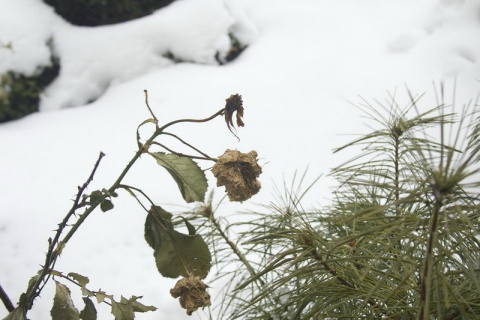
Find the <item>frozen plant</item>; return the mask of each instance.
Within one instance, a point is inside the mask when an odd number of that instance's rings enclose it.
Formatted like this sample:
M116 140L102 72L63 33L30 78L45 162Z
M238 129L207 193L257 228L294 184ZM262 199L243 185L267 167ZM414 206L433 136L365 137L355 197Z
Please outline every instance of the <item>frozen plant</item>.
M92 300L110 305L112 313L116 320L133 320L136 312L145 312L157 310L154 306L146 306L139 302L140 297L134 296L128 299L123 297L119 300L101 290L94 290L88 286L89 278L81 274L55 269L55 264L68 243L92 212L98 208L104 212L114 209L114 200L122 190L133 196L147 214L145 224L145 240L154 251L155 262L161 276L172 278L182 277L171 291L171 295L180 300L180 304L190 316L196 310L210 305L210 296L207 290L208 286L202 282L210 271L212 258L209 248L203 238L188 220L180 217L180 223L185 224L189 234L182 233L174 229L179 223L171 213L156 205L150 197L138 187L123 184L123 179L142 155L152 156L161 167L165 168L176 182L184 200L188 203L197 202L204 202L208 185L204 172L194 160L210 161L215 163L220 160L211 157L168 130L177 123L204 123L223 116L231 132L234 127L233 115L236 115L236 126L243 126L243 103L241 95L235 94L226 99L226 106L205 119L180 119L161 125L149 106L147 90L145 93L145 102L151 116L138 126L136 136L138 149L111 187L87 193L87 188L92 181L104 154L100 154L89 177L84 184L80 186L71 208L60 223L53 237L48 239L48 248L41 270L31 278L24 293L20 297L16 308L0 285L0 297L9 313L4 320L25 320L36 299L51 279L55 283L56 289L51 315L53 320L96 320L96 309ZM257 154L253 150L248 155L248 165L240 158L216 167L216 174L225 178L230 174L237 183L244 185L241 199L235 193L235 188L226 189L232 201L244 201L259 191L260 185L256 179L262 171L252 156ZM197 155L189 155L177 152L161 143L162 136L172 137L191 150ZM66 283L73 283L81 289L85 306L80 312L74 305ZM147 125L153 125L153 132L146 140L142 140L139 129ZM256 171L246 174L244 169L249 166L254 166ZM155 151L159 147L167 152ZM241 179L249 179L245 183Z

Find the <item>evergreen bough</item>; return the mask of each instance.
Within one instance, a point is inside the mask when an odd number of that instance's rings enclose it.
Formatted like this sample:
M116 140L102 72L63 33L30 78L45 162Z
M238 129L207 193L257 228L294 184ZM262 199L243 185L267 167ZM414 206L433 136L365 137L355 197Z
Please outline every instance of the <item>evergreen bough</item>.
M339 182L331 204L320 209L304 210L301 201L312 185L302 191L305 175L279 194L279 200L265 207L267 212L253 212L246 222L229 224L211 215L210 241L217 244L215 249L217 262L225 264L219 269L218 278L229 277L220 311L225 319L478 319L480 312L480 203L479 196L480 122L478 102L468 104L459 111L444 102L442 85L437 106L422 113L417 105L419 98L411 96L408 106L400 107L392 96L388 106L374 106L365 101L360 107L379 128L334 151L354 150L358 153L354 158L332 170L331 175ZM230 239L233 227L241 228L236 242ZM211 212L212 208L208 206L202 212ZM238 267L240 261L244 268Z

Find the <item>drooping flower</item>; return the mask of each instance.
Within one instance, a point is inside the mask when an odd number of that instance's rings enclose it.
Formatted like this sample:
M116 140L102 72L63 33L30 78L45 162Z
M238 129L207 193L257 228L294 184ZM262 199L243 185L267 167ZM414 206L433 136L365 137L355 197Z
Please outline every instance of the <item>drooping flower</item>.
M257 151L251 151L248 153L244 153L234 150L226 150L224 154L220 157L212 169L212 172L217 179L217 186L225 186L228 196L231 201L245 201L260 191L261 185L257 178L261 174L262 170L260 166L257 162Z
M206 307L211 305L210 296L206 289L209 287L204 283L203 283L199 277L195 276L189 276L191 277L181 279L176 283L175 287L170 290L170 294L175 298L179 298L179 300L181 307L187 310L187 314L190 315L200 307Z
M233 115L236 111L236 122L238 127L243 127L244 123L242 119L244 112L242 96L238 94L234 94L226 99L226 104L224 114L228 129L236 136L238 135L233 131L234 127L233 119Z

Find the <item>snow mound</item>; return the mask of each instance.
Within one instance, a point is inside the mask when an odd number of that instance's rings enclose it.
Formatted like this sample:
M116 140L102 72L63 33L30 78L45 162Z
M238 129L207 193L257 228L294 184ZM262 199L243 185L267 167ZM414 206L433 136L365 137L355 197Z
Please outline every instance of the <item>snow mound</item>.
M0 58L0 71L12 70L27 74L33 74L38 66L50 64L51 51L47 42L51 43L53 55L60 60L61 69L59 76L43 93L40 105L42 111L82 105L99 97L112 82L123 82L139 75L172 65L176 60L204 64L218 64L231 52L233 38L244 46L251 43L255 37L256 31L255 26L250 22L240 6L228 0L182 0L175 2L151 15L120 24L97 27L84 27L72 26L56 16L49 7L38 2L28 1L30 5L18 5L18 14L24 17L34 17L35 10L50 10L50 14L42 14L38 26L42 28L42 32L22 28L15 33L1 35L12 39L15 54L3 49ZM28 34L34 34L38 37L33 41L28 39L29 47L23 47L23 38L28 38ZM0 26L7 28L16 22L6 18Z

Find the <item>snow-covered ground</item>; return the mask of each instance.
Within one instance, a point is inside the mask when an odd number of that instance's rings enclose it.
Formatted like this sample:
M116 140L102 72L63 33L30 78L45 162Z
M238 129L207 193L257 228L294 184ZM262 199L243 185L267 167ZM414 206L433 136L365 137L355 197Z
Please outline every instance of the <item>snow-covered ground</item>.
M151 106L162 122L182 118L203 118L222 108L226 98L235 92L243 95L246 127L238 129L240 142L227 130L224 120L198 125L179 125L175 132L213 156L221 155L225 149L256 150L263 166L262 189L249 203L223 205L218 214L255 209L255 203L268 204L272 198L273 186L308 168L311 180L348 158L348 154L332 154L332 149L352 139L343 135L367 131L360 111L348 102L360 103L359 95L370 101L383 100L394 91L401 104L408 100L405 87L418 94L426 93L420 104L426 108L434 105L433 83L444 81L448 92L452 92L456 81L456 104L461 105L478 95L480 74L480 0L300 0L181 0L149 16L122 24L94 28L76 27L65 22L40 0L0 0L0 41L13 44L13 51L0 48L0 71L13 70L31 74L37 66L47 64L50 58L46 40L50 38L62 64L60 76L45 92L39 113L0 126L0 284L15 301L43 261L48 239L68 209L79 185L86 180L100 151L106 153L89 191L110 186L136 150L135 132L137 125L150 116L144 104L143 90L148 89ZM93 214L66 248L55 269L89 275L91 289L101 289L116 296L144 295L143 303L158 307L156 312L137 315L137 319L187 319L185 312L168 293L175 281L162 278L157 272L151 251L143 237L144 212L129 195L121 193L112 212ZM179 212L186 209L171 177L152 160L146 157L127 175L126 182L141 188L158 203ZM215 62L215 53L226 54L229 48L228 32L250 46L234 62L221 66ZM49 319L53 288L50 284L29 315L33 319ZM310 204L326 204L332 182L322 177L308 200ZM175 64L161 56L167 52L188 62ZM108 319L109 308L99 305L100 319ZM77 290L72 288L78 308L82 307ZM215 293L219 288L213 282L211 292L215 303ZM223 189L217 189L216 199L223 195ZM94 103L85 103L98 96Z

